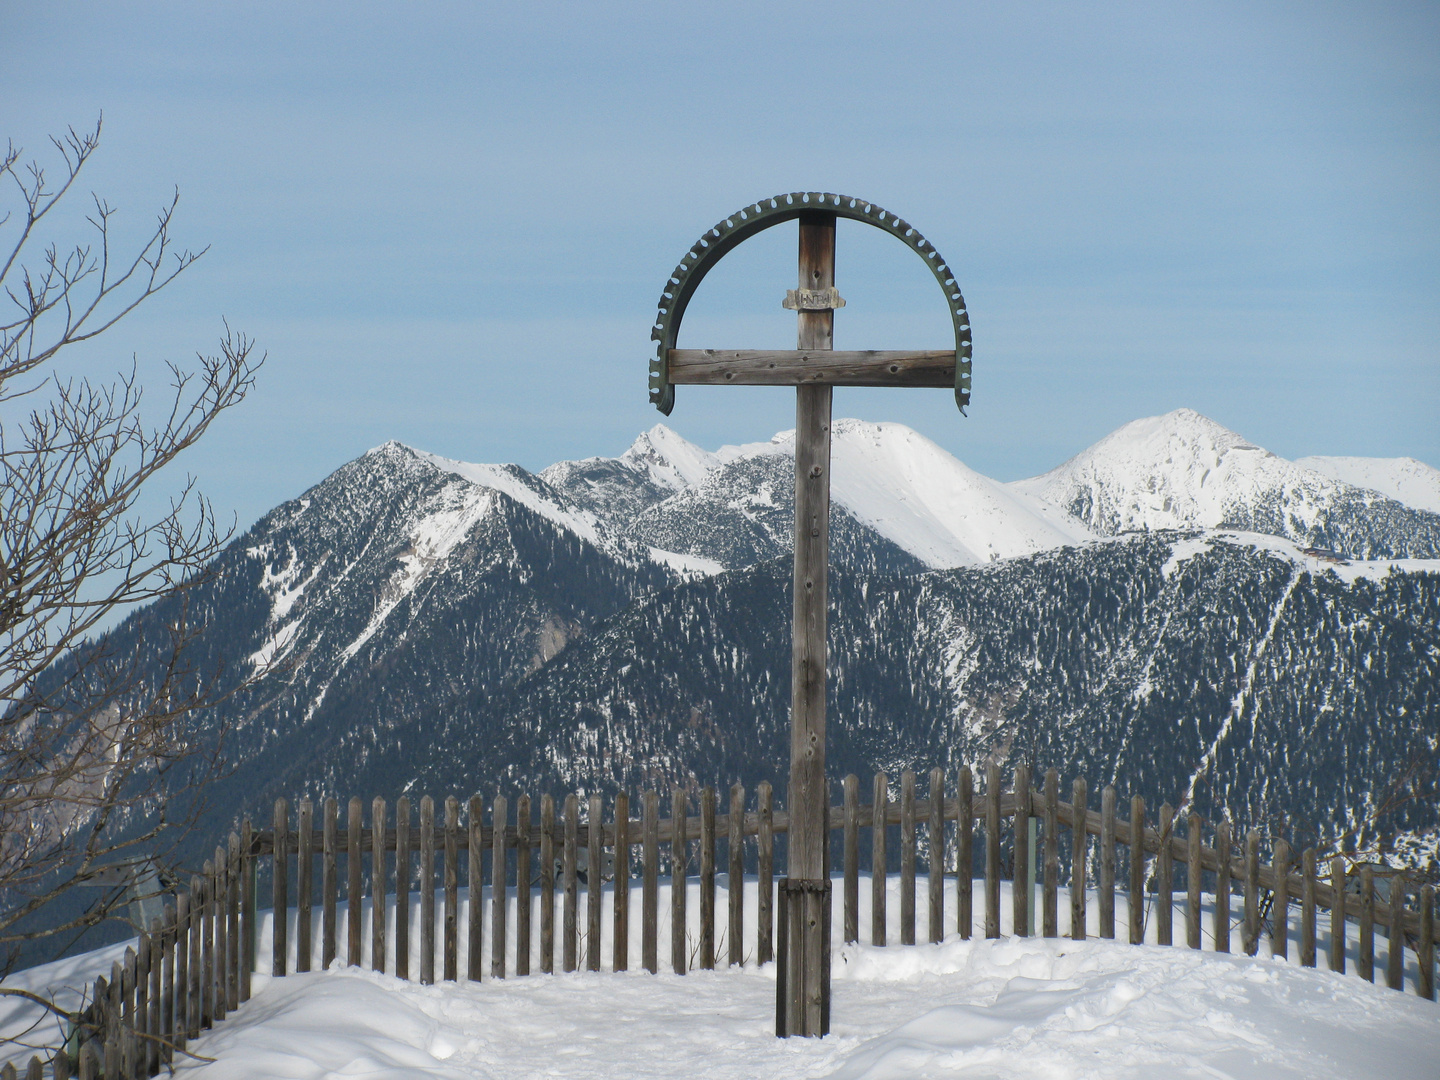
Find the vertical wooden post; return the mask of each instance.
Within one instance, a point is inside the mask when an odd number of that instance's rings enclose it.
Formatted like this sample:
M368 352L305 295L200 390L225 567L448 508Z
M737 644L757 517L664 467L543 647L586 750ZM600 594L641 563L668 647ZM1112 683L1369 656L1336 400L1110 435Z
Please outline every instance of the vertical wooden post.
M1360 902L1359 945L1357 957L1357 969L1360 976L1370 982L1374 982L1374 899L1373 872L1370 866L1362 865L1360 869Z
M555 867L554 846L555 816L553 796L544 793L541 798L541 833L539 853L540 862L541 912L541 972L549 974L554 972L555 938Z
M347 965L359 967L362 963L363 933L363 849L362 843L363 823L363 803L359 796L352 796L348 803L347 832Z
M766 964L774 960L774 877L773 789L769 781L762 781L757 787L757 814L758 818L757 845L758 850L757 963Z
M715 876L715 822L716 794L712 787L706 786L701 793L700 840L700 910L701 914L700 967L705 970L713 970L715 963L715 903L716 899Z
M1058 937L1058 886L1059 866L1058 843L1058 811L1059 777L1058 770L1052 768L1046 771L1044 787L1044 824L1042 933L1046 938Z
M1014 793L1015 799L1012 887L1012 918L1013 932L1019 936L1029 936L1031 932L1029 924L1031 893L1031 884L1029 876L1029 856L1031 804L1030 791L1030 771L1027 765L1022 764L1016 767Z
M507 875L505 838L508 814L508 800L498 794L493 801L491 851L491 976L500 980L506 977L507 919ZM483 921L483 907L472 905L472 918Z
M288 852L288 802L283 796L275 800L273 828L274 841L272 862L273 866L272 897L272 975L285 976L287 968L288 881L287 876ZM198 896L199 890L191 890Z
M241 931L242 946L239 993L239 1002L248 1001L251 995L251 977L255 967L257 934L256 858L254 852L254 831L250 819L242 820L241 833L242 886L241 909L242 926ZM177 910L177 929L180 924Z
M1131 944L1142 944L1144 940L1145 908L1144 886L1146 857L1144 841L1145 819L1145 804L1142 796L1134 795L1131 801L1131 815L1128 851L1129 884L1127 909L1129 929L1129 940Z
M743 939L744 851L743 845L744 825L744 804L745 790L743 784L737 782L731 787L727 831L728 878L727 899L728 903L727 952L727 967L743 964Z
M973 931L973 846L974 826L973 803L973 778L969 765L961 767L957 787L957 855L956 864L957 928L962 939L969 940Z
M1192 812L1188 817L1186 844L1186 930L1188 947L1198 951L1201 947L1201 893L1203 869L1202 860L1202 829L1200 816Z
M226 853L222 845L215 848L214 933L215 959L214 963L215 1013L217 1019L223 1019L230 1007L227 989L229 961L227 924L230 886Z
M942 941L944 936L944 798L943 771L937 767L930 770L928 791L929 795L927 875L929 926L929 939L933 944Z
M323 805L322 840L322 880L321 884L322 922L322 966L327 969L336 958L338 951L337 911L337 889L338 885L337 862L338 804L334 797L327 797Z
M917 845L915 815L915 777L913 771L906 769L901 774L901 831L900 835L901 861L900 898L901 944L915 945L916 913L916 851Z
M1216 850L1219 868L1216 876L1215 905L1213 911L1213 931L1215 952L1230 953L1231 840L1229 820L1222 818L1216 825Z
M578 797L573 793L566 796L564 808L563 863L563 883L564 899L562 957L563 971L568 972L576 971L578 963Z
M987 767L985 802L986 821L985 826L986 839L985 882L985 934L988 939L1000 938L1000 820L1001 775L998 763L991 761Z
M1288 928L1290 853L1289 844L1282 839L1277 839L1274 846L1272 859L1275 882L1271 919L1271 955L1288 958Z
M798 386L796 401L791 746L788 853L788 879L816 885L797 895L808 911L793 924L812 938L806 942L789 941L791 956L804 967L790 971L791 991L804 1006L787 1024L790 1034L817 1036L825 1034L829 995L829 941L814 939L820 932L819 905L827 872L829 790L826 779L826 634L827 620L832 387L821 383ZM802 289L818 290L834 287L835 214L811 211L799 217L799 282ZM798 349L812 351L830 350L833 339L833 311L798 311Z
M1331 935L1329 958L1330 970L1343 974L1346 970L1347 955L1346 948L1346 875L1344 861L1339 854L1331 859L1331 905L1330 909Z
M517 797L516 818L517 850L516 893L516 955L515 972L518 977L530 975L532 942L532 893L531 842L532 823L531 798L527 793Z
M1300 944L1300 962L1303 967L1316 967L1316 906L1317 862L1315 848L1306 848L1302 856L1302 910Z
M443 837L444 845L444 942L443 971L445 981L458 981L458 842L459 810L458 799L453 795L446 797Z
M859 891L858 870L859 828L858 777L850 773L842 780L843 804L842 818L843 840L843 922L844 942L849 943L858 942L858 899Z
M187 1007L189 1022L188 1038L197 1039L206 1021L202 1009L204 920L206 907L202 879L197 875L192 875L190 882L191 909L190 914L189 955L188 984L186 990L188 998Z
M601 971L601 933L602 919L604 842L603 837L603 797L597 794L589 798L587 832L587 933L586 966L589 971Z
M1388 902L1389 916L1387 927L1387 965L1386 980L1388 988L1403 991L1404 948L1405 935L1403 927L1405 890L1403 878L1398 875L1391 878Z
M295 969L297 973L310 971L312 954L312 886L313 864L313 806L310 799L304 797L300 802L298 810L297 899L297 925L296 929L297 953Z
M1420 918L1420 930L1417 948L1417 958L1418 974L1416 987L1417 995L1433 1002L1436 998L1435 959L1435 898L1433 885L1427 884L1421 887L1419 912Z
M434 804L431 796L425 794L420 801L420 860L418 883L420 895L420 982L425 985L431 985L435 982L434 833Z
M675 974L684 975L688 967L687 947L687 883L688 863L686 833L688 801L683 787L676 785L672 793L671 828L671 859L672 863L671 886L671 965Z
M888 778L884 772L877 772L874 777L872 795L872 908L871 945L886 945L887 917L886 907L887 889L887 862L886 839L888 816Z
M1107 785L1102 792L1102 808L1099 896L1099 937L1114 940L1115 934L1116 811L1116 794L1113 785Z
M183 1049L184 1041L190 1029L189 989L189 945L191 933L191 894L181 890L176 894L176 931L173 998L174 1024L177 1045Z
M1087 934L1088 802L1087 782L1082 776L1074 780L1072 788L1072 878L1070 892L1070 935L1073 940L1085 940Z
M614 843L612 903L613 913L612 958L612 971L628 971L629 934L630 849L628 792L621 791L616 795L614 805Z
M150 934L143 928L137 937L137 952L135 956L135 966L134 986L135 1002L132 1020L137 1037L137 1047L136 1076L149 1076L149 1054L153 1043L142 1036L149 1034L150 990L150 963L151 953Z
M386 969L386 914L388 887L386 866L387 824L388 817L386 799L377 796L372 801L371 824L372 842L371 847L372 943L372 970L383 973Z
M1168 946L1173 944L1173 853L1171 843L1174 820L1173 808L1167 801L1160 808L1159 832L1160 848L1157 858L1157 943Z
M1257 830L1252 829L1247 831L1245 838L1243 896L1244 914L1243 918L1242 945L1247 955L1255 955L1259 945L1258 853L1259 835Z
M396 846L395 869L396 898L394 926L395 948L395 974L402 980L410 980L410 881L411 873L410 840L411 805L409 797L402 795L396 802Z
M652 974L658 973L658 797L654 789L642 792L642 862L643 872L642 895L642 966Z

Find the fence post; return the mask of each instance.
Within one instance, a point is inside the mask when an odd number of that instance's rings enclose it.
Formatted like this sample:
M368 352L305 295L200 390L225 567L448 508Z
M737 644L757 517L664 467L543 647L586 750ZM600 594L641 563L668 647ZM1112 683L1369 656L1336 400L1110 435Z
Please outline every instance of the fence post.
M1072 783L1072 877L1070 895L1070 935L1073 940L1085 940L1087 935L1087 920L1088 808L1088 793L1086 779L1078 776Z
M564 910L563 921L563 968L565 972L575 971L578 966L578 797L573 794L568 794L564 806L563 869Z
M312 941L313 804L309 798L301 798L298 808L297 838L298 842L297 865L297 924L296 929L297 953L295 969L297 973L311 971Z
M642 966L652 974L658 973L658 797L654 789L647 789L641 795L642 815Z
M844 776L842 784L843 907L843 938L846 943L858 942L858 896L859 824L858 777L853 774Z
M411 875L410 836L411 806L409 796L402 795L396 801L396 844L395 871L396 899L394 923L395 951L395 975L401 979L410 980L410 879Z
M1052 938L1058 937L1058 807L1059 777L1058 770L1051 768L1046 771L1043 793L1044 799L1043 829L1044 828L1042 929L1043 937Z
M372 971L386 972L386 914L388 887L387 882L386 859L388 814L386 800L382 797L375 797L372 802L371 819L372 842L371 846L372 942Z
M1157 857L1157 943L1168 946L1173 944L1173 854L1171 842L1174 820L1173 807L1167 802L1161 805L1159 823L1159 851Z
M1020 764L1015 770L1015 802L1012 887L1012 918L1014 933L1019 936L1031 936L1030 916L1032 903L1030 869L1030 821L1032 808L1030 794L1030 771L1028 765Z
M985 799L986 830L985 934L988 939L995 939L1000 937L1000 817L1001 775L998 763L991 761L987 767Z
M532 874L531 857L532 821L531 798L527 793L517 797L516 816L517 854L516 889L516 957L515 972L517 976L528 976L530 972L532 941Z
M1403 927L1405 890L1403 877L1397 873L1391 880L1389 895L1389 918L1387 930L1387 986L1394 990L1403 990L1404 949L1405 933Z
M1271 954L1284 958L1288 957L1288 927L1290 852L1288 843L1282 839L1277 839L1273 847L1272 862L1275 885L1273 896L1271 922Z
M1116 859L1116 793L1113 785L1107 785L1102 792L1102 810L1099 897L1099 934L1101 938L1114 940L1115 935L1115 881Z
M498 794L493 801L491 860L491 975L498 980L506 977L507 924L507 875L505 839L508 815L508 800ZM480 916L481 912L472 896L472 919Z
M445 981L458 981L458 849L459 803L454 794L446 797L443 838L444 842L444 946L443 969Z
M1360 907L1359 947L1357 965L1360 976L1370 982L1374 983L1374 903L1373 870L1369 865L1362 865L1360 869Z
M1145 909L1144 883L1146 859L1144 839L1145 821L1145 801L1140 795L1134 795L1131 800L1130 834L1128 848L1129 883L1127 907L1129 930L1129 940L1131 944L1144 944Z
M337 863L338 802L333 796L326 798L323 806L322 861L322 965L327 969L338 955L338 938L336 905L338 884Z
M900 898L901 944L914 946L916 937L916 853L917 843L915 819L915 777L912 770L902 770L900 805L900 852L901 860Z
M738 782L731 786L728 820L728 887L727 891L728 909L728 935L727 966L741 965L743 961L744 825L744 809L745 787ZM617 882L619 861L617 852ZM828 832L825 840L828 846Z
M944 798L943 771L937 767L931 769L929 775L929 795L927 876L929 925L929 939L933 944L942 941L944 936L944 852L945 848L944 829Z
M1216 848L1218 864L1213 921L1213 934L1215 941L1215 952L1230 953L1231 844L1229 820L1223 818L1216 824Z
M1242 937L1242 945L1247 955L1254 956L1258 950L1260 935L1258 900L1258 851L1259 835L1257 830L1251 829L1246 832L1244 852L1244 872L1243 895L1244 913Z
M674 974L685 975L688 960L686 942L687 865L688 861L686 846L686 827L688 804L684 789L677 784L672 791L671 835L672 870L671 879L671 961Z
M554 847L555 813L553 796L542 793L540 810L541 830L539 854L540 859L541 915L541 972L548 974L554 973L554 947L555 866Z
M1315 848L1306 848L1302 856L1302 913L1300 943L1300 960L1302 967L1316 967L1316 881L1317 873Z
M888 778L884 772L876 772L873 782L872 813L872 911L871 944L882 946L887 943L886 889L888 864L887 860L886 841L888 818Z
M288 802L283 796L276 799L274 806L273 832L274 840L272 860L273 867L272 910L272 976L285 976L287 969L288 882L287 877L288 849Z
M701 915L700 968L713 971L715 964L715 820L716 794L712 787L706 786L701 793L700 848L700 893Z
M1435 898L1433 885L1425 884L1420 890L1420 930L1417 951L1418 976L1416 985L1417 995L1433 1002L1436 998L1435 971L1435 937L1434 918Z
M773 791L769 781L763 781L757 785L758 847L757 962L762 965L774 960L774 877Z
M467 895L469 912L465 925L465 978L472 982L481 982L485 967L485 804L478 795L471 795L465 807L465 875L469 887ZM494 832L491 832L491 845L494 845ZM494 890L491 890L491 903L494 903Z
M604 840L603 835L603 799L597 794L590 797L588 807L587 840L588 863L587 868L587 933L586 966L589 971L601 971L601 950Z
M1187 946L1198 951L1201 947L1201 893L1203 873L1202 850L1202 829L1200 816L1192 812L1188 816L1186 866L1186 922Z
M973 776L969 766L962 766L959 773L957 792L957 850L956 873L957 905L957 927L962 939L969 940L973 931L973 840L974 830L973 807Z
M363 893L362 860L363 803L358 796L352 796L348 804L347 835L347 966L361 967L363 940L362 927Z
M1343 974L1346 970L1347 957L1346 951L1346 873L1343 858L1337 854L1331 858L1331 938L1329 962L1331 971Z
M254 832L250 819L242 820L241 833L242 884L241 901L241 930L242 952L240 972L239 1002L248 1001L251 995L252 976L255 966L258 931L256 910L257 904L256 859L254 852Z
M425 794L420 801L420 853L419 884L421 907L420 943L421 963L420 981L424 985L432 985L435 980L434 838L434 804L431 796Z

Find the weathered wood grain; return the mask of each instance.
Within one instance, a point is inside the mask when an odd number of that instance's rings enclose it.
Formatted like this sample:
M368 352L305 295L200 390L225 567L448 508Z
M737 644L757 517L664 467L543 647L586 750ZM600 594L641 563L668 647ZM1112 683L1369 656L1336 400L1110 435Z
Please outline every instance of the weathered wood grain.
M395 867L396 898L395 915L395 974L406 981L411 978L410 959L410 888L411 868L410 845L411 804L408 796L402 795L396 802L396 844Z
M944 853L945 849L943 771L938 768L931 768L929 775L928 791L929 797L929 811L927 821L927 878L928 940L933 943L942 942L944 935Z
M540 862L541 956L541 973L550 974L554 972L555 940L555 894L556 884L554 847L555 813L553 796L543 793L540 806L541 830L539 853Z
M337 902L338 876L337 834L338 830L338 802L334 796L325 798L323 809L321 900L322 910L322 968L328 968L338 955Z
M1316 967L1316 904L1317 860L1315 848L1306 848L1302 856L1302 892L1300 950L1300 962L1303 967Z
M1099 886L1099 936L1104 939L1115 939L1116 813L1116 793L1113 785L1107 785L1102 792L1102 826L1100 847Z
M1012 890L1012 923L1016 936L1030 936L1032 929L1029 924L1031 901L1031 888L1029 858L1031 802L1030 773L1027 765L1022 764L1016 767L1014 785L1015 803L1016 809L1014 823Z
M985 830L986 848L985 871L985 934L988 939L1000 938L1000 890L1001 858L1000 835L1001 811L1001 775L998 763L991 761L987 767L985 798Z
M668 354L670 382L677 385L738 385L799 386L819 384L824 386L954 388L956 355L953 350L892 350L840 351L804 348L795 350L670 349Z
M1202 826L1200 817L1194 813L1190 813L1187 820L1186 853L1186 934L1188 947L1197 950L1201 949L1201 890L1203 873L1202 854Z
M727 967L743 964L744 953L743 914L744 872L743 849L745 788L738 781L730 788L730 801L727 828L728 883L727 894Z
M443 944L443 976L446 981L456 981L458 977L458 856L459 804L456 795L446 797L444 819L443 846L444 927Z
M973 808L973 777L969 766L961 766L957 784L957 810L956 900L957 914L957 928L962 939L968 940L973 932L973 843L974 831Z
M363 867L362 842L363 816L363 803L359 796L352 796L348 804L347 837L347 873L348 895L347 920L347 965L359 967L362 963Z
M516 831L517 841L516 864L516 953L515 972L517 976L529 976L531 968L532 936L532 820L531 797L527 794L521 794L516 801ZM472 891L472 897L478 894Z
M884 772L877 772L873 780L871 825L872 841L872 901L871 945L886 945L887 920L886 905L887 896L886 885L887 866L886 836L888 820L888 778Z
M843 913L843 929L844 941L848 943L858 942L859 850L859 810L858 777L850 773L842 781Z
M604 845L602 828L603 802L602 796L596 794L589 797L587 827L587 921L586 966L589 971L601 971L601 934L602 918Z
M774 959L774 847L773 790L769 781L762 781L757 787L756 831L758 854L757 962L764 965Z
M1288 957L1288 924L1290 897L1289 892L1289 875L1291 856L1289 845L1283 838L1277 838L1273 846L1272 863L1276 883L1274 888L1271 915L1271 954L1283 958Z
M388 891L386 849L385 837L388 824L387 802L383 797L375 797L372 802L371 817L372 842L371 849L371 893L372 903L371 914L372 934L371 939L372 969L378 972L386 971L386 913Z
M672 865L671 884L671 966L676 975L685 975L688 966L687 945L687 880L688 868L687 827L688 801L684 788L676 784L672 792L672 807L670 823L671 861Z
M1173 879L1174 873L1173 860L1174 854L1169 841L1174 828L1174 810L1167 801L1160 808L1159 824L1161 843L1156 865L1157 944L1173 945Z
M507 914L507 875L505 837L508 814L508 800L502 795L497 795L492 803L490 864L491 896L491 932L490 936L491 974L494 979L506 978ZM472 898L471 919L483 921L480 893L476 893Z
M312 939L313 805L309 798L301 798L298 809L297 902L297 924L296 929L297 951L295 970L299 973L311 971Z
M653 974L658 972L658 863L659 853L658 798L655 790L649 789L642 793L642 862L643 872L642 895L642 963L645 969Z
M1231 842L1230 827L1228 820L1222 818L1215 826L1216 839L1215 848L1217 857L1215 899L1212 930L1215 944L1215 952L1230 953Z
M1329 960L1330 970L1341 974L1346 971L1347 956L1346 947L1346 908L1343 902L1346 885L1346 873L1343 858L1337 854L1331 861L1331 938ZM1336 902L1336 898L1340 898L1340 902Z
M1146 861L1145 854L1145 802L1141 796L1136 795L1131 798L1130 830L1127 847L1127 859L1129 874L1128 900L1127 904L1129 938L1130 944L1142 944L1144 940L1145 906L1144 890Z
M425 794L420 801L420 851L418 885L421 903L420 982L426 986L435 982L435 953L434 822L434 803L431 796Z
M916 851L917 845L915 811L915 777L912 770L902 770L900 802L901 819L900 832L900 900L901 944L914 946L916 937Z
M614 884L612 896L613 917L612 952L612 969L618 972L628 970L629 936L630 852L629 819L629 794L623 791L616 794L614 806Z
M288 876L288 802L283 796L276 799L274 806L273 832L275 840L272 856L273 869L272 882L272 975L284 976L287 970Z

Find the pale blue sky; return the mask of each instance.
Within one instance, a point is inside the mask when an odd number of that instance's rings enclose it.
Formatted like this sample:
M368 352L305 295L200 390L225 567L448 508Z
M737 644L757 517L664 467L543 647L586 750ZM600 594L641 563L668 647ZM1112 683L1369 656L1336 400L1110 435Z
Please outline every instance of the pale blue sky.
M646 401L648 334L662 283L689 245L712 223L754 199L804 188L855 194L903 215L929 236L956 271L974 319L974 405L962 420L945 391L837 391L837 414L906 422L987 474L1008 480L1046 470L1127 420L1189 405L1280 454L1412 455L1440 466L1440 6L1384 3L902 4L36 5L0 0L0 136L42 152L46 134L105 115L105 140L87 179L139 229L178 185L180 239L212 250L184 278L83 359L101 370L213 349L222 316L258 339L270 358L254 396L216 428L188 463L220 507L246 523L369 447L393 437L447 456L541 467L559 458L618 453L660 417ZM850 305L836 316L838 347L944 346L949 328L941 295L919 260L883 233L842 222L836 281ZM794 277L793 226L744 244L705 283L688 313L682 345L793 347L794 319L779 303ZM707 446L765 437L793 424L793 395L786 390L681 388L671 427Z

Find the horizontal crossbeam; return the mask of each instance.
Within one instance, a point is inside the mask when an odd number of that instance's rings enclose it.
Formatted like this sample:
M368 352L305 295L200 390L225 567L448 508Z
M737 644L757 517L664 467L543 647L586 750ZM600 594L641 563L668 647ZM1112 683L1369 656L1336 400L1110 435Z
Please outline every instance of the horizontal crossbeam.
M914 350L884 351L670 349L668 353L669 383L684 385L791 385L820 384L837 386L955 388L955 351Z

